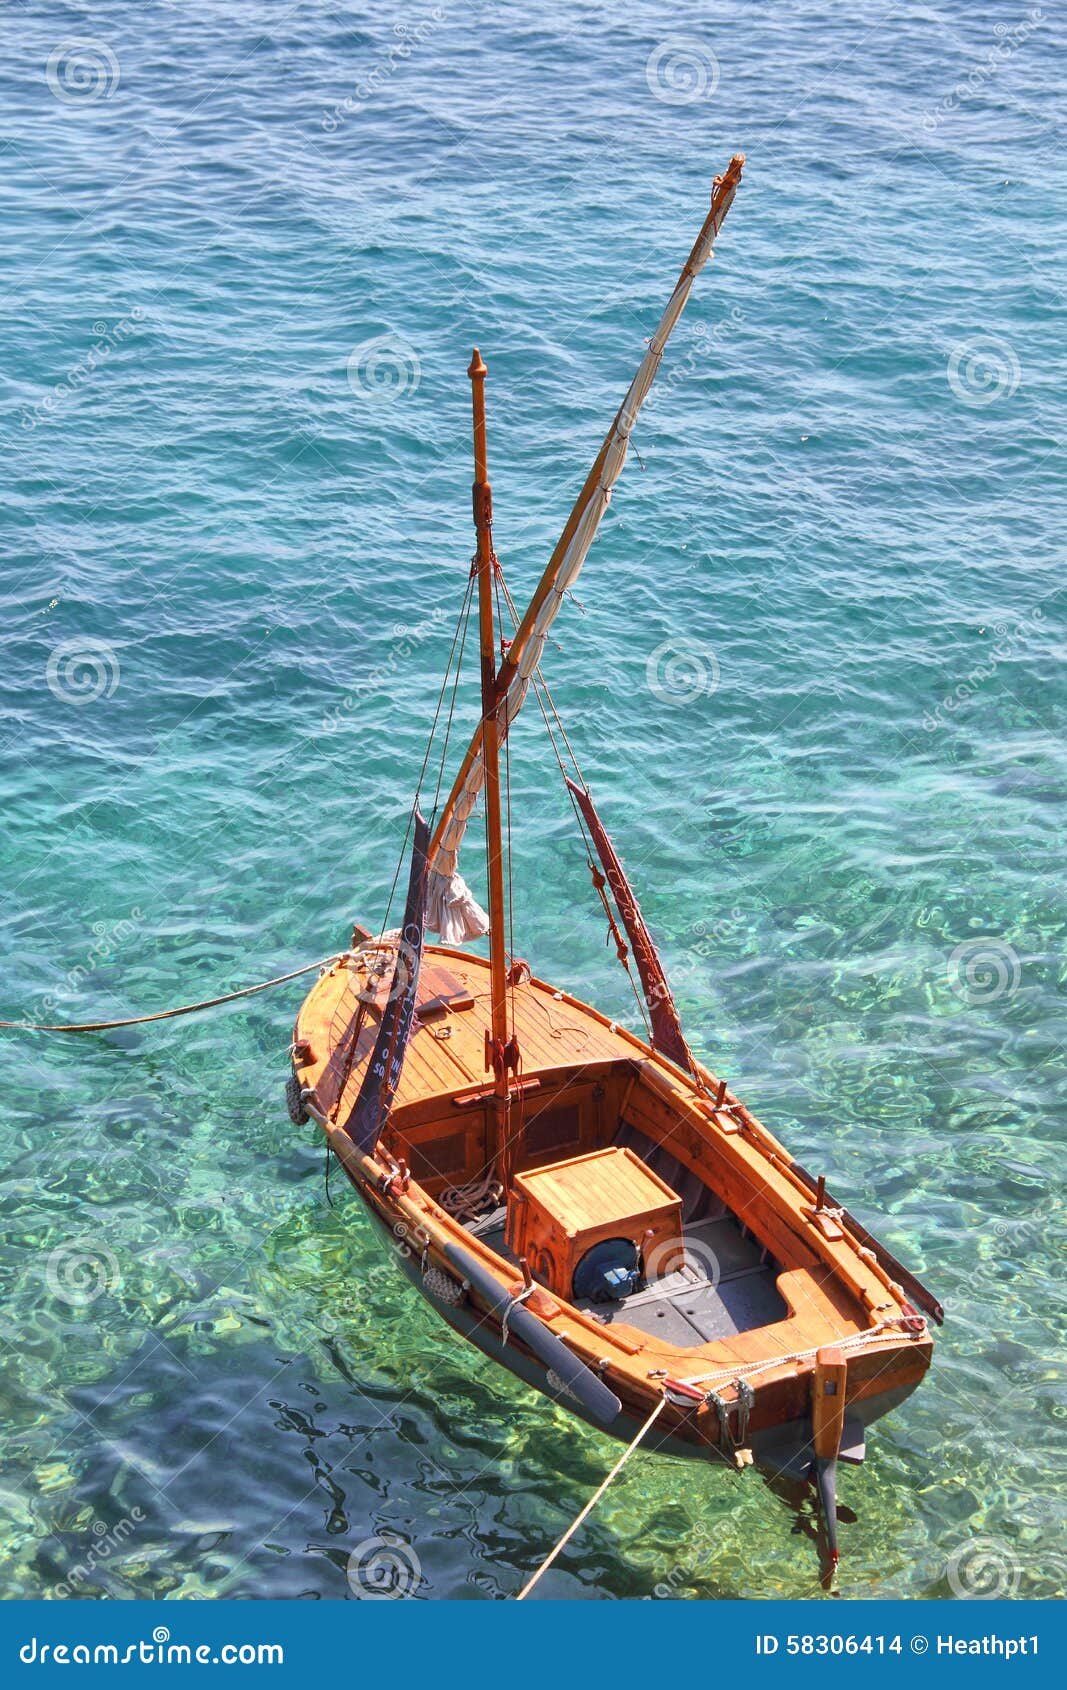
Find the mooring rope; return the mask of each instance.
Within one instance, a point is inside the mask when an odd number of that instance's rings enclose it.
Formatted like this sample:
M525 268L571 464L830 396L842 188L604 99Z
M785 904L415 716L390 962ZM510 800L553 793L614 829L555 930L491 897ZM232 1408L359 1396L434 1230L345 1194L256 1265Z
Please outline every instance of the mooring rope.
M576 1532L641 1443L669 1400L665 1395L660 1397L656 1406L640 1430L599 1487L521 1591L515 1600L524 1600Z
M32 1022L0 1020L0 1028L5 1029L54 1033L86 1033L118 1029L168 1019L202 1011L279 986L317 969L328 967L339 960L339 953L322 960L311 963L291 972L239 990L204 1000L145 1015L116 1020L69 1024L41 1024Z

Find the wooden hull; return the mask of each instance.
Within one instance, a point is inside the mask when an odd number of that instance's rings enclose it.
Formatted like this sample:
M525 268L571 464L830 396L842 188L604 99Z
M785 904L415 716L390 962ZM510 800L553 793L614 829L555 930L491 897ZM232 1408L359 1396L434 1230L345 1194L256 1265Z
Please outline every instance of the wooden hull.
M394 1254L400 1270L432 1309L453 1331L524 1384L559 1404L563 1399L546 1385L546 1370L541 1363L513 1341L503 1344L499 1326L487 1323L470 1304L452 1308L443 1305L429 1293L417 1256L398 1254L392 1229L371 1204L366 1204L382 1246ZM757 1428L749 1439L756 1466L764 1467L773 1477L797 1466L811 1446L811 1414L806 1410L798 1418ZM726 1464L727 1459L718 1442L709 1441L706 1426L698 1428L691 1413L675 1428L656 1426L646 1447L658 1454L686 1460L697 1459ZM655 1400L651 1399L628 1412L625 1403L619 1418L606 1428L574 1401L565 1402L566 1411L626 1444L636 1436ZM857 1404L857 1419L862 1431L904 1401L920 1381L916 1379L879 1392ZM718 1427L712 1423L712 1432L717 1439Z
M843 1210L817 1205L810 1180L759 1122L706 1071L701 1084L588 1006L532 978L516 990L515 1021L522 1052L523 1165L538 1166L608 1143L619 1121L630 1123L719 1196L774 1263L784 1315L768 1323L681 1347L617 1318L606 1324L587 1309L538 1288L528 1306L617 1397L622 1411L603 1430L630 1439L665 1393L668 1398L649 1445L678 1456L733 1459L738 1441L777 1469L809 1443L816 1353L828 1346L843 1346L848 1361L846 1402L853 1420L868 1424L902 1401L921 1380L933 1354L929 1324L915 1308L921 1298L937 1318L937 1304ZM458 1246L492 1274L502 1296L523 1288L515 1263L474 1235L440 1201L485 1170L490 1122L484 1061L488 967L480 957L428 946L424 967L423 1018L411 1044L386 1139L373 1158L358 1153L341 1127L358 1091L380 1013L364 951L342 959L319 979L300 1011L294 1037L294 1068L306 1101L402 1269L450 1327L519 1379L586 1419L582 1406L561 1393L542 1361L504 1326L481 1292L460 1281L447 1250ZM372 1000L358 1042L339 1071L337 1055L359 991Z

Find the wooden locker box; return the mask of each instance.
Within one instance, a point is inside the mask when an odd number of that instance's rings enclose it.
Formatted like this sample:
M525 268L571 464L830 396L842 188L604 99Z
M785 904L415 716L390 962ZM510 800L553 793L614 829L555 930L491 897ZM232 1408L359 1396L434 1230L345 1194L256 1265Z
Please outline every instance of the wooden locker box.
M515 1175L508 1205L506 1243L517 1258L525 1257L533 1275L555 1295L569 1300L575 1267L590 1248L607 1239L625 1237L639 1248L651 1278L657 1278L684 1265L681 1198L627 1147L610 1147Z

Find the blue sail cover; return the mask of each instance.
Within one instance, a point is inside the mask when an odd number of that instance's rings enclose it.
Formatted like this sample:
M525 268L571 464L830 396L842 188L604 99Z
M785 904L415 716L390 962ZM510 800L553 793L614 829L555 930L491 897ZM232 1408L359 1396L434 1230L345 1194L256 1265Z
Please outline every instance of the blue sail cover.
M364 1154L372 1154L384 1128L400 1078L414 1014L423 943L429 828L417 808L414 815L414 842L403 923L390 990L382 1014L375 1043L358 1097L342 1128Z

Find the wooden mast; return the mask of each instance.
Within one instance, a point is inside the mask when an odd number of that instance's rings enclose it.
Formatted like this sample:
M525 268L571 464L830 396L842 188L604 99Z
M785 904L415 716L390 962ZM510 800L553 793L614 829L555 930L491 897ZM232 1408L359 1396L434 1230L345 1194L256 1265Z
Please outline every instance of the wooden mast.
M490 962L491 1017L485 1064L494 1071L494 1127L490 1147L496 1156L506 1153L509 1104L507 998L507 978L499 757L500 738L496 664L496 629L493 604L495 557L492 541L492 502L487 470L485 396L486 365L475 347L468 371L472 386L474 458L473 513L477 539L475 566L478 584L482 717L480 726L482 755L484 760Z

